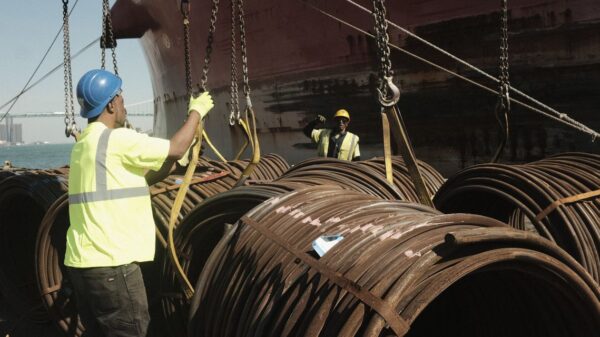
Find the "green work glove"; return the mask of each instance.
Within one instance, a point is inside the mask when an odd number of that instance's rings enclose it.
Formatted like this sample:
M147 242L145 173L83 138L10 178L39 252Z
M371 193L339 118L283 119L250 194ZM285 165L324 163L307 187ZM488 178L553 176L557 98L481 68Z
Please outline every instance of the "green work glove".
M190 98L188 110L188 114L193 110L197 111L201 115L201 119L205 117L210 110L214 107L214 104L212 98L208 92L203 92L202 94L195 98L193 96Z
M324 123L326 122L326 118L322 115L318 115L315 120L319 122L320 123Z

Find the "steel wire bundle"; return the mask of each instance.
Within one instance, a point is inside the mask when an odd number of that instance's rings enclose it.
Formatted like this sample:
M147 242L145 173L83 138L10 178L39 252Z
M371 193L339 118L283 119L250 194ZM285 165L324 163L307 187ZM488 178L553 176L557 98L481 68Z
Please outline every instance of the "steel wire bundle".
M227 224L234 223L249 210L268 199L278 195L302 187L298 184L270 183L266 184L238 187L207 199L182 220L175 235L175 245L179 254L179 260L189 280L195 283L208 258L227 231ZM186 334L187 318L189 303L181 294L181 284L178 280L172 264L168 261L164 261L161 276L161 289L165 293L174 295L162 297L162 316L164 320L161 324L163 329L171 335L182 336Z
M583 268L557 246L539 236L512 229L496 220L478 215L458 214L444 215L420 205L379 199L354 192L322 186L299 190L267 200L251 210L227 232L206 261L198 278L190 316L189 336L389 336L393 335L420 336L594 336L600 327L600 290ZM341 235L344 239L319 258L310 244L321 235ZM393 308L391 313L380 309Z
M289 169L290 167L286 160L282 157L280 155L271 153L261 157L260 161L254 169L250 176L250 180L269 181L276 179ZM213 167L230 172L235 177L239 178L250 161L248 160L237 160L225 162L212 160L205 158L201 158L199 161L199 165Z
M444 212L464 212L485 215L505 222L516 228L534 232L556 243L574 257L592 276L596 281L600 281L600 196L585 198L568 202L565 198L600 190L600 155L580 153L566 153L538 161L522 165L484 164L465 169L448 180L440 189L434 199L437 208ZM551 204L554 208L545 211Z
M48 316L41 303L35 280L35 245L37 232L45 213L57 199L67 191L67 180L60 171L46 170L30 170L8 177L0 182L0 257L0 289L7 304L14 313L32 322L44 322L49 320Z
M335 185L345 189L357 191L385 199L400 199L402 195L398 188L389 184L377 171L365 166L359 165L354 162L345 161L332 158L313 158L301 162L290 169L275 181L293 182L303 184L307 186L326 185Z
M405 164L400 157L393 157L393 186L386 181L385 167L382 158L376 158L366 161L352 162L330 158L315 158L306 160L291 168L275 181L298 182L308 186L321 185L337 185L345 189L353 190L391 200L395 199L416 202L420 201ZM428 164L418 161L427 188L430 193L435 193L443 181L443 177Z
M402 158L398 156L392 156L392 164L394 185L400 190L403 196L401 200L416 202L419 201L418 196L407 167ZM420 173L423 177L426 188L430 195L434 195L440 187L445 181L444 177L430 165L425 162L418 160L417 162ZM385 177L385 164L383 156L367 160L356 162L360 165L368 166L378 170L381 176Z

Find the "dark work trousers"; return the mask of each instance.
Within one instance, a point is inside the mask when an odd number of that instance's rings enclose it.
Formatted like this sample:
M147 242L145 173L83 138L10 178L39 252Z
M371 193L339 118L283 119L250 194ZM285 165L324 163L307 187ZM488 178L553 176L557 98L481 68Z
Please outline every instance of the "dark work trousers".
M78 310L82 322L86 330L85 337L146 337L150 319L145 287L140 267L135 263L115 267L68 268L68 272L75 291Z

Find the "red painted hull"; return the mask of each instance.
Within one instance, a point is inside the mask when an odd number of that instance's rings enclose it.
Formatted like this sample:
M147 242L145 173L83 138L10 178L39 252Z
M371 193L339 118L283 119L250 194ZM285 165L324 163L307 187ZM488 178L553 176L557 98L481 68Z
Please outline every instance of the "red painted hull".
M330 115L341 106L352 113L351 130L360 136L363 158L381 154L381 136L377 106L371 94L370 76L377 68L374 45L366 36L327 17L298 0L246 0L246 16L249 68L255 109L258 115L261 144L264 152L278 152L292 162L314 155L315 151L301 132L302 127L318 113ZM510 0L510 38L511 84L595 129L600 129L600 118L596 112L600 83L600 2L595 0ZM419 158L428 161L443 172L449 173L467 165L490 160L497 144L498 132L493 111L497 97L393 50L392 60L402 91L400 105ZM117 38L141 38L152 76L156 110L155 129L158 136L168 136L178 128L185 116L185 92L182 23L178 0L158 1L119 0L112 9ZM499 0L470 0L387 1L389 19L492 74L498 74ZM534 160L553 153L572 150L598 152L598 145L587 136L521 108L513 108L511 136L503 158L509 163ZM242 141L240 132L229 127L228 90L230 78L230 3L222 1L220 8L208 84L215 98L216 108L209 116L208 130L218 148L228 157L234 156ZM203 63L211 1L195 0L191 8L193 83L198 83ZM492 87L495 85L394 29L390 29L390 42ZM314 1L317 6L363 29L373 31L373 18L344 0ZM358 1L370 10L369 1Z

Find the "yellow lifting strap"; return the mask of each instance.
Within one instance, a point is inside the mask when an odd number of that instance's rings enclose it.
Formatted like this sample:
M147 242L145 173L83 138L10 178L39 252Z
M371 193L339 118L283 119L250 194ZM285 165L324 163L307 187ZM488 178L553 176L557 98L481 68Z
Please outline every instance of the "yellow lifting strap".
M395 134L395 139L397 147L404 160L418 195L420 202L425 205L434 208L434 205L427 190L422 176L419 171L417 161L405 127L399 111L395 105L391 106L387 106L384 110ZM387 163L386 165L386 172L387 170Z
M218 150L211 141L207 133L203 129L202 134L206 142L209 147L222 162L227 162L227 160L225 158Z
M252 149L254 145L252 141L252 136L246 122L242 119L240 119L238 124L239 126L242 130L244 134L245 138L244 143L234 158L234 160L240 160L240 159L244 152L247 148L249 144L252 144Z
M257 133L256 120L255 113L251 107L247 107L247 114L252 118L248 120L253 122L250 125L251 135L252 157L250 162L243 172L241 178L240 176L240 181L247 179L251 174L260 161L261 154L259 142Z
M389 120L386 114L382 110L381 114L383 133L384 157L385 169L386 175L386 179L388 183L393 184L392 159L391 157L392 153L391 154L390 127Z
M181 185L176 196L175 201L170 216L168 230L168 236L169 256L171 261L175 267L176 271L176 275L182 286L186 297L188 300L192 298L194 293L194 288L187 277L178 259L173 234L174 228L187 192L198 162L201 145L204 133L203 130L203 123L200 119L196 131L196 136L198 140L192 149L192 157L188 166Z

